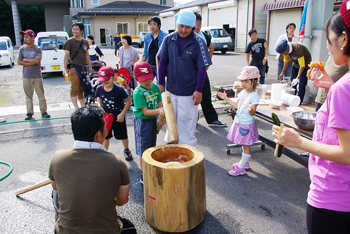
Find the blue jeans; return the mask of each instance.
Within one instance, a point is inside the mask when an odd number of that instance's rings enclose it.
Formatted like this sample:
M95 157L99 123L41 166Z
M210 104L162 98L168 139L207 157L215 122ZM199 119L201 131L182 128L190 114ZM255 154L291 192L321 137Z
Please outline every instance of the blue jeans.
M278 65L277 80L279 80L279 76L282 72L284 66L284 62L279 60L278 61ZM286 77L290 77L291 75L292 66L292 62L290 61L284 75Z
M92 87L89 76L88 75L89 71L88 70L88 66L86 65L83 66L79 65L74 65L74 67L77 73L80 78L80 79L84 94L84 98L88 96L95 96L95 94L92 88Z
M156 77L157 80L157 67L156 66L152 66L151 64L152 73L153 71L153 76ZM158 80L157 81L158 83Z
M252 62L252 66L256 66L259 69L260 77L259 83L262 84L266 83L265 82L265 78L266 64L264 65L262 65L262 60L256 60L258 61L254 61Z
M299 105L302 103L305 95L305 93L307 82L308 80L306 74L307 76L307 70L310 68L306 67L305 67L300 77L299 78L299 87L298 96L300 97L300 101L301 100ZM293 66L292 68L291 75L291 82L297 77L299 70L300 69ZM296 88L295 89L297 93L297 85L292 88Z

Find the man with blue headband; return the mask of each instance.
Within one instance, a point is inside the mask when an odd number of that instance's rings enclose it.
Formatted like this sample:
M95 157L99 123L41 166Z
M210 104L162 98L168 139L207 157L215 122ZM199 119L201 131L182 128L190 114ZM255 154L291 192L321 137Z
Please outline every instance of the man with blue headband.
M165 76L167 76L166 90L170 92L174 109L179 136L179 143L196 146L197 142L195 135L196 124L198 116L198 105L202 100L202 94L203 86L206 76L206 68L212 64L209 52L207 46L204 41L193 31L196 24L196 17L194 13L185 9L175 16L177 23L177 30L165 37L163 42L159 50L158 55L160 59L158 72L159 76L158 84L161 91L164 92ZM167 131L165 138L165 142L170 142Z

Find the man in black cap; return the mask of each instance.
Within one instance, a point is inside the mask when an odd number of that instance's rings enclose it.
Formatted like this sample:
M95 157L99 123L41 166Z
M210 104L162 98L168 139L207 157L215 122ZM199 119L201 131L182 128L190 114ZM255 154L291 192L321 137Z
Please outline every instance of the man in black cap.
M312 60L311 54L305 46L299 43L289 42L285 39L280 42L276 47L276 52L283 54L284 66L282 72L279 76L279 79L282 80L286 70L290 61L292 61L293 65L291 75L291 79L292 85L297 91L297 86L299 82L299 88L298 95L300 98L300 104L302 103L304 98L305 92L305 88L307 84L307 80L306 73L307 75L308 65Z

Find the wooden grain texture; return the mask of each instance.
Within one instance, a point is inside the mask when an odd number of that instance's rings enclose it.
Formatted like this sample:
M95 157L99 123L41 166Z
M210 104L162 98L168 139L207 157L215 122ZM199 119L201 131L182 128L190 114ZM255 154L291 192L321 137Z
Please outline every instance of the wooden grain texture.
M313 131L303 130L305 129L300 129L294 122L293 118L288 112L286 108L287 108L287 106L283 104L279 109L273 109L269 106L259 105L258 104L257 111L270 117L272 112L276 114L279 118L282 123L286 124L305 132L312 135L313 133ZM306 106L302 105L298 107L302 107L302 108L307 110L304 111L315 112L315 111Z
M205 175L204 166L204 154L191 146L178 144L176 145L169 145L154 147L147 150L143 153L143 161L142 165L144 182L144 197L145 217L147 222L153 227L161 231L177 233L187 231L192 229L201 223L205 217L206 209ZM192 160L182 163L162 163L158 161L162 156L169 154L187 155Z
M19 195L25 193L38 188L45 186L51 183L51 180L49 179L44 181L43 181L34 185L28 187L20 190L16 192L15 193L17 197Z
M170 142L175 143L177 143L179 140L178 132L177 128L176 119L175 117L173 105L171 101L171 93L167 91L166 91L162 93L162 100L164 112L165 114L168 131Z

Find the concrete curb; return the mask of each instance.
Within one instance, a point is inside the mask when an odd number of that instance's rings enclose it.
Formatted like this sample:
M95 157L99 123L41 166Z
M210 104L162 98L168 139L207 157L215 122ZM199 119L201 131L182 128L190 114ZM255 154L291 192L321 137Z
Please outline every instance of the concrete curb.
M9 131L6 131L0 132L0 142L4 142L22 139L31 138L50 136L54 135L63 134L72 134L71 126L70 122L69 124L63 124L44 127L32 128L28 128ZM228 110L232 107L229 105L225 106L215 107L215 109L218 114L219 115L223 114L227 114ZM131 116L126 118L127 127L128 126L133 126L134 122L133 120L133 116ZM204 116L202 111L200 108L199 113L199 118L205 117Z

